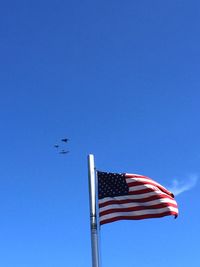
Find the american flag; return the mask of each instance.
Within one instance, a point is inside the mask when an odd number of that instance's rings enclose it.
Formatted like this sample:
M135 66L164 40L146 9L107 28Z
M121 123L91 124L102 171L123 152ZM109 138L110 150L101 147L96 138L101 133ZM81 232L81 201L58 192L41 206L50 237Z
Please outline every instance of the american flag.
M174 215L176 219L178 215L178 207L173 194L164 187L155 181L150 178L146 176L135 174L129 174L127 173L123 174L103 172L97 171L98 183L98 188L99 210L99 220L101 225L119 220L137 220L151 218L157 218L169 215Z

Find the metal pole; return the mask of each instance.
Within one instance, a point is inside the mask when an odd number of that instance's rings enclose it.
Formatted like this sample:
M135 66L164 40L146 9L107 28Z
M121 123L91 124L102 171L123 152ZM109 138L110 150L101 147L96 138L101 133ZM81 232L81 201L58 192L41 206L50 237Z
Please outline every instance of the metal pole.
M88 168L89 188L89 192L90 198L89 196L90 202L90 216L91 236L92 256L92 267L100 267L99 247L98 238L98 231L97 214L96 209L97 211L96 194L96 180L94 160L94 156L91 154L89 154L88 157Z

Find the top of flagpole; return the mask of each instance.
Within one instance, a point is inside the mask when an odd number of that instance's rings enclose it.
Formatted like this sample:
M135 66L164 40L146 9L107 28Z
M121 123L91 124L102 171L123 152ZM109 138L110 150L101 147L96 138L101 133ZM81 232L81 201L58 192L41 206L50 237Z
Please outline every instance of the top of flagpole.
M94 160L94 156L93 154L89 154L88 157L88 169L89 183L90 203L90 215L91 235L92 255L92 267L99 267L100 265L100 260L98 238L98 234L97 215L97 205L96 200L97 202L96 195L96 177Z
M96 197L95 180L95 171L94 156L93 154L89 154L88 157L88 169L90 180L90 186L91 202L91 214L92 216L96 216Z

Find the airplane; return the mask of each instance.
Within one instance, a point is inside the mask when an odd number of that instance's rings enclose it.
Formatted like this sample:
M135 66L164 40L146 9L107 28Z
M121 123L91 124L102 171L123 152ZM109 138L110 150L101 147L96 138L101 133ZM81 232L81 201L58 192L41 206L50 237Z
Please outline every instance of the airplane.
M67 142L66 143L70 140L68 138L64 138L60 140L63 142Z
M54 147L57 148L60 146L56 144L55 143Z
M70 152L69 151L63 150L58 153L62 154L66 154Z

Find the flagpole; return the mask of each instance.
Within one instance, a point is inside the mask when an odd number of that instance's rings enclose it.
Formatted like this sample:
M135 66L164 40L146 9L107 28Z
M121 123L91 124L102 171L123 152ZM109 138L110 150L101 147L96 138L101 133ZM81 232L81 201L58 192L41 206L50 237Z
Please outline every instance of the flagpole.
M90 154L88 156L88 171L89 185L90 213L90 220L91 236L92 256L92 267L100 267L99 244L98 232L97 212L97 198L96 193L97 189L96 182L96 174L94 160L94 155Z

